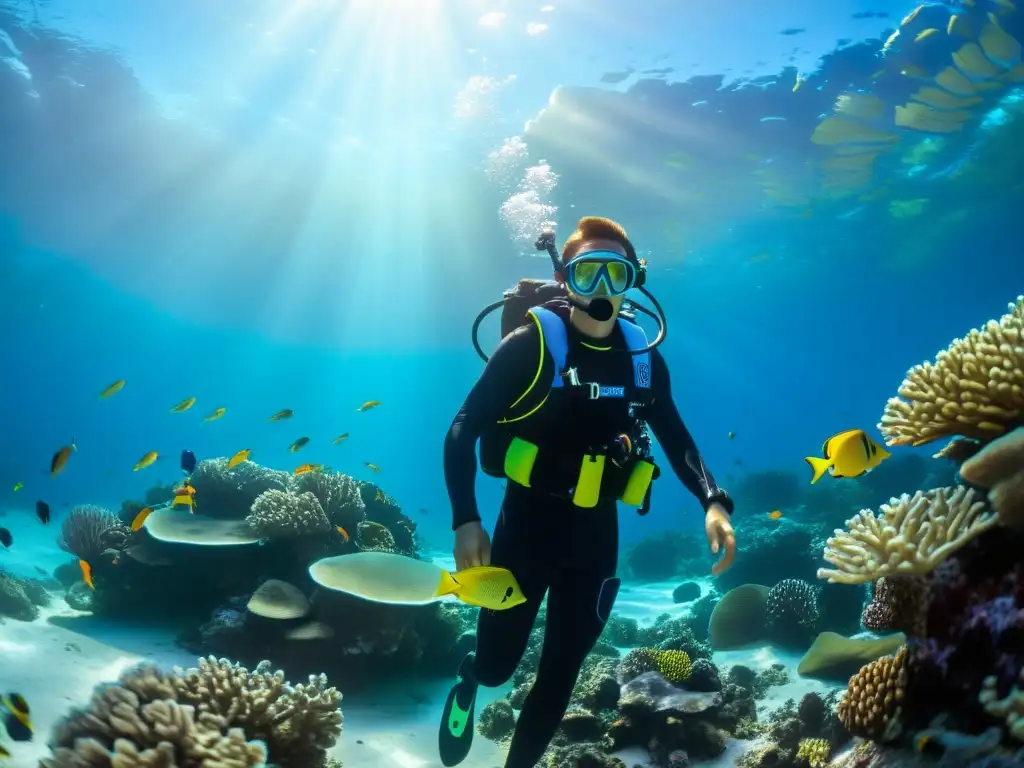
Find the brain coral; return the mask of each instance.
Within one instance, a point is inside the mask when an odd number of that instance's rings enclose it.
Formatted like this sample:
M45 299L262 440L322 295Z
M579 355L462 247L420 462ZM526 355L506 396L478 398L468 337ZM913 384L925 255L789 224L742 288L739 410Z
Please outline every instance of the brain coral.
M278 490L267 490L254 501L250 514L246 518L246 523L255 534L267 538L280 538L325 533L331 530L331 526L316 496L309 492L297 494Z

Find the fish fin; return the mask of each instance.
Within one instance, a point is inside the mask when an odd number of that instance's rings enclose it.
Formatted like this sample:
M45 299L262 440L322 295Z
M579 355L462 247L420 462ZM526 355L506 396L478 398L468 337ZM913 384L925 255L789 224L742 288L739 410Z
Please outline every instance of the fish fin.
M826 472L832 465L831 460L814 457L805 457L805 461L809 464L813 472L811 484L816 483Z
M835 434L825 440L822 446L822 454L824 458L832 458L829 449L830 444L838 439L860 431L856 429L852 429L850 430L846 430Z
M441 597L446 595L455 594L460 591L463 587L459 580L449 571L443 569L437 589L435 593L435 597Z

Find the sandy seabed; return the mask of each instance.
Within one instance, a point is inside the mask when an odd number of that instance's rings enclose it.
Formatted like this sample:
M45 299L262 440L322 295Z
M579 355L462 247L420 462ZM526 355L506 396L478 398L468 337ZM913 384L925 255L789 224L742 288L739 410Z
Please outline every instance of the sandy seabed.
M196 666L196 656L174 645L175 629L105 621L71 609L55 594L53 607L42 610L39 619L29 623L7 620L0 628L0 690L21 692L31 704L36 736L30 743L3 742L13 755L5 763L13 768L31 768L49 752L46 746L53 724L74 706L84 706L98 683L115 681L124 669L145 660L166 668ZM347 768L433 768L441 765L437 755L437 727L450 682L412 682L348 694L343 681L331 680L343 692L344 731L330 755L342 760ZM759 670L780 662L788 668L791 683L769 689L767 698L758 702L760 718L789 698L797 699L811 690L824 691L822 683L798 678L796 668L800 654L783 653L772 648L758 647L714 654L714 661L725 674L730 666L740 663ZM672 604L671 593L677 582L622 586L615 612L649 626L659 614L681 615L688 606ZM504 758L503 748L477 735L464 768L501 768ZM714 760L696 764L710 768L726 768L753 745L749 742L731 741L725 754ZM630 768L647 765L647 755L637 748L619 755ZM477 712L493 700L509 692L509 687L480 690Z

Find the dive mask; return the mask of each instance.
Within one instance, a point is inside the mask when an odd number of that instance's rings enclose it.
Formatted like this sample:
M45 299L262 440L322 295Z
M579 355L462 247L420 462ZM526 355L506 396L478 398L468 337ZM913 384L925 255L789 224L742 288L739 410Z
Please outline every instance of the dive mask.
M623 295L637 284L637 268L630 260L612 251L596 250L581 253L574 257L565 265L563 273L568 287L572 292L580 296L587 297L598 295L614 297Z

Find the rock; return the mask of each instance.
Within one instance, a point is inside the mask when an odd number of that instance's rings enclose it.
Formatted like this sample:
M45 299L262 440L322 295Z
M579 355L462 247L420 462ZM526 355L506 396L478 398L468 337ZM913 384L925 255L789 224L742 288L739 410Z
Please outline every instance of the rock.
M710 661L706 659L699 659L693 662L690 676L685 683L686 688L693 691L706 692L716 692L721 690L722 686L718 668Z
M62 585L64 589L69 589L74 585L82 581L82 574L81 569L77 561L70 561L72 562L63 563L55 568L53 572L54 578Z
M709 625L709 641L713 650L727 650L764 640L766 636L767 601L770 588L757 584L744 584L727 592L716 605L711 615Z
M722 699L718 693L693 691L678 688L669 683L657 672L645 672L621 687L620 694L620 709L624 713L630 706L650 709L659 712L676 712L686 714L697 714L718 706Z
M69 606L76 610L88 612L92 612L93 608L93 591L83 582L80 581L72 585L65 595L65 600Z
M39 607L48 607L50 604L51 597L45 585L42 581L35 579L24 579L22 582L22 587L27 597L31 600L33 604Z
M477 640L476 633L472 631L468 631L463 633L457 638L455 646L455 652L458 657L463 657L467 654L476 650Z
M696 583L691 581L682 583L675 588L672 595L673 602L677 604L696 600L701 597L701 587Z
M33 602L24 589L24 582L11 574L0 572L0 615L23 621L32 621L38 618L39 612L38 608Z
M879 658L895 653L904 643L906 638L902 633L874 639L848 638L832 632L821 632L796 668L799 675L816 679L846 682L864 665Z
M581 709L574 709L566 712L559 727L561 733L570 743L595 742L600 740L604 734L604 729L600 718L591 712Z
M496 700L489 704L480 712L477 730L484 737L497 742L508 738L514 732L516 720L514 711L508 699L502 698Z

